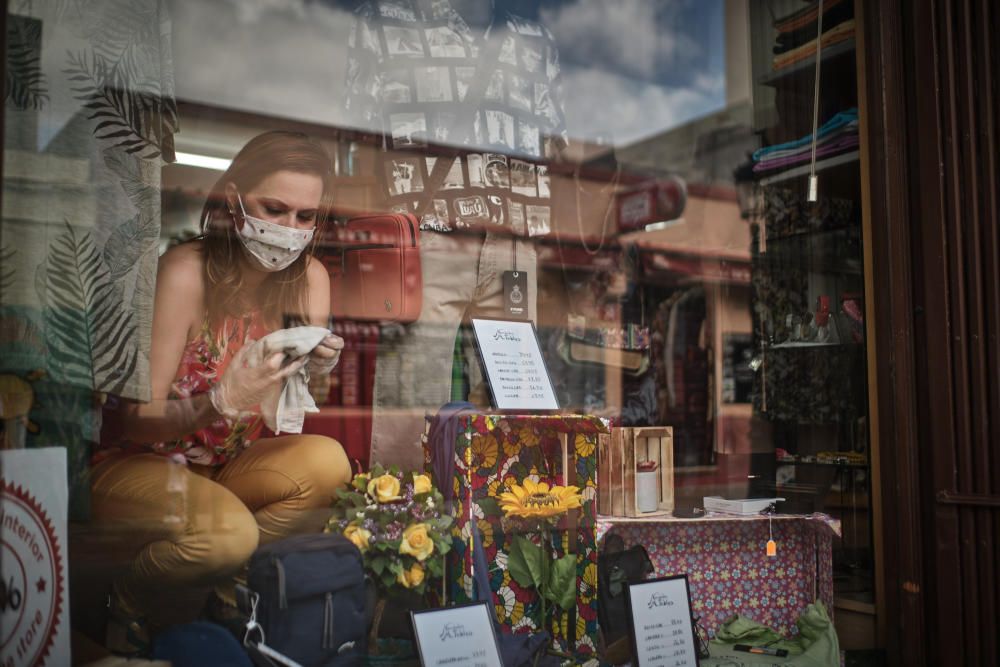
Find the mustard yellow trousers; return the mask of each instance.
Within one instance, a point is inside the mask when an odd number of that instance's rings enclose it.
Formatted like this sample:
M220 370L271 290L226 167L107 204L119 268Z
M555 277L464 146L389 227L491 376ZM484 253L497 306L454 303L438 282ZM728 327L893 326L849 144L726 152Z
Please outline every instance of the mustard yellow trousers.
M259 440L233 460L218 468L186 465L156 454L126 456L101 462L92 471L92 516L105 547L126 565L113 582L121 604L138 613L148 614L174 594L197 600L241 570L257 546L295 534L321 531L337 488L349 482L352 468L340 444L328 437L313 435L292 435Z

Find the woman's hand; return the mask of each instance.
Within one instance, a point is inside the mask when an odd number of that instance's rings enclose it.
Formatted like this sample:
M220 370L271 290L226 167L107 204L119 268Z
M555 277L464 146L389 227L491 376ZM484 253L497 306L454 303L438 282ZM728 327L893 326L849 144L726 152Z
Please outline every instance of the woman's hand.
M233 419L238 418L241 413L252 411L276 385L281 385L287 377L299 371L310 360L306 356L285 364L285 353L277 352L266 358L260 366L251 368L246 366L246 357L251 345L245 345L236 354L218 382L212 389L210 393L212 404L219 413L226 417Z
M338 362L344 345L344 340L335 334L329 334L308 354L308 364L307 369L311 378L328 375L334 368Z

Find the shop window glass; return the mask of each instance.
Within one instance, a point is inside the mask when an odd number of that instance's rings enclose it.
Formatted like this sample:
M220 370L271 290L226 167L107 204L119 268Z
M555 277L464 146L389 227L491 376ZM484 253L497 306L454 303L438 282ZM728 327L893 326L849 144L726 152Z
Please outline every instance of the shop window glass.
M783 513L826 513L843 523L833 550L834 598L872 610L874 585L856 41L853 2L827 0L819 23L815 4L786 0L671 2L579 0L341 0L265 2L163 0L8 3L0 291L4 447L66 447L71 532L82 544L73 570L74 606L96 605L133 556L102 566L101 498L91 493L91 465L147 446L114 430L119 417L156 398L155 364L185 365L170 390L203 393L225 373L226 352L204 345L165 352L153 326L172 317L158 312L157 262L204 242L206 209L235 230L249 216L271 221L290 214L304 231L319 221L309 251L332 277L333 318L288 307L275 322L243 317L240 342L315 317L344 341L336 368L311 388L318 411L305 416L304 432L334 437L358 468L375 462L421 469L424 419L449 401L491 402L467 319L510 316L504 272L518 272L558 399L566 412L596 415L618 428L672 426L673 491L678 514L702 503L703 496L784 497ZM337 274L349 264L342 245L348 221L362 214L408 215L419 230L423 309L416 322L393 322L388 298L383 322L340 318ZM270 131L301 133L329 158L327 179L308 206L251 194L250 211L218 182L247 141ZM192 441L146 421L159 453L212 476L255 439L269 435L258 422L233 436L234 425L191 418L213 435ZM80 632L100 642L104 612L81 616ZM232 234L229 260L248 262ZM816 202L809 199L812 173L818 177ZM232 308L204 302L206 314ZM312 174L305 166L278 173Z

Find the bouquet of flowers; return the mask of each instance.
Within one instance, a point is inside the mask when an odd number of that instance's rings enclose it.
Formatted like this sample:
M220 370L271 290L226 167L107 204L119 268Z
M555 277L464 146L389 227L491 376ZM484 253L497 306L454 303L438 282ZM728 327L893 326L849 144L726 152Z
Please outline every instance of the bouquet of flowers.
M431 578L441 578L444 568L443 554L451 549L451 526L454 518L446 513L442 495L432 484L429 476L417 473L404 473L393 467L386 469L376 464L369 473L356 475L348 488L338 490L326 531L341 533L357 546L362 553L366 569L379 589L381 601L395 592L412 591L418 594L424 593Z

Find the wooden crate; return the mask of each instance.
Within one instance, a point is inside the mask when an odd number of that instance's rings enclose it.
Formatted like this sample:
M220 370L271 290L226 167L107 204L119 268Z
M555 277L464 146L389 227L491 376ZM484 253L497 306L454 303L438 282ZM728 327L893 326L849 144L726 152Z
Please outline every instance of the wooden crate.
M602 515L618 517L636 517L642 515L637 508L636 485L637 463L644 460L652 460L658 463L659 494L658 511L673 511L674 505L673 427L612 427L610 434L599 435L598 448L598 512Z

